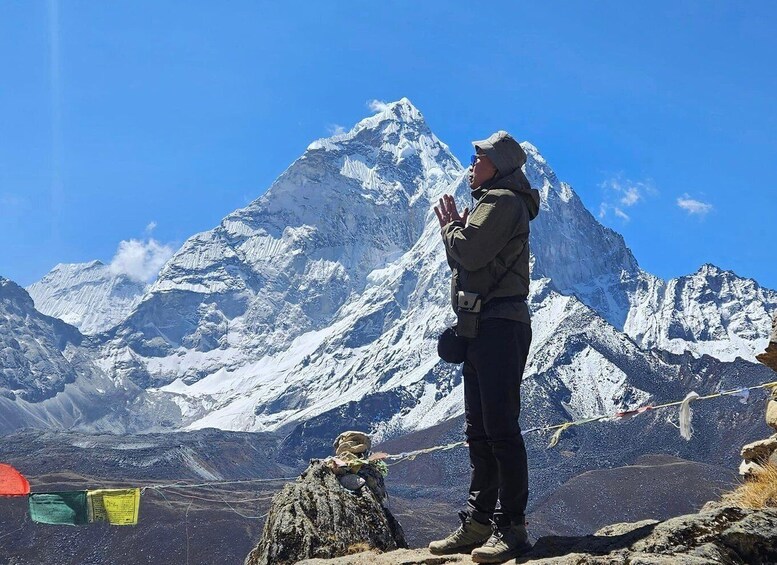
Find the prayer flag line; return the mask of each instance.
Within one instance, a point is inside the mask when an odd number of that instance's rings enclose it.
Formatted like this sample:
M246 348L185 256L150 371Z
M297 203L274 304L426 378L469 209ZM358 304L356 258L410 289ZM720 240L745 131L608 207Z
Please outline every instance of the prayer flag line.
M549 426L542 426L523 430L522 434L537 432L555 432L549 441L548 448L556 447L563 432L572 427L600 421L614 421L629 418L645 412L658 410L676 406L682 406L681 415L681 434L684 439L689 440L692 433L690 429L690 418L691 414L689 405L691 401L707 400L727 396L738 396L741 402L746 403L751 390L777 388L777 380L767 383L723 391L703 396L698 395L694 392L689 393L683 400L674 401L656 405L646 405L633 410L617 412L611 415L600 415ZM412 460L419 455L446 450L467 445L465 440L453 443L396 454L382 454L384 460L394 461L390 467L404 460Z
M225 500L214 487L244 484L290 481L298 477L263 478L228 480L217 480L194 483L179 481L173 483L153 484L140 487L47 492L30 492L29 483L25 477L10 465L0 463L0 496L11 497L28 496L30 516L37 523L77 525L102 521L112 525L137 525L139 516L139 503L141 495L150 489L164 496L161 491L172 489L172 493L186 498L225 503L236 513L247 518L260 519L266 516L246 516L236 510L232 504L261 500L261 498L233 500ZM752 390L777 388L777 381L757 385L724 391L702 396L692 391L682 400L655 405L646 405L633 410L623 411L610 415L600 415L550 426L542 426L523 430L521 434L555 431L549 442L548 449L557 445L563 432L572 427L599 421L614 421L629 418L645 412L680 406L680 434L687 441L692 437L690 402L737 395L742 403L746 403ZM447 450L466 445L466 440L397 454L375 453L369 460L393 461L392 466L402 461L415 459L418 455ZM184 494L178 491L198 488L209 488L218 496L218 500Z
M195 483L178 482L161 484L153 484L142 487L85 489L67 491L37 492L30 492L29 482L20 472L10 465L0 463L0 496L11 497L27 497L29 514L32 521L36 523L54 525L80 525L97 522L105 522L111 525L138 525L141 494L149 488L160 493L166 489L173 489L173 494L205 501L224 503L236 513L247 518L263 518L264 516L246 516L231 505L266 499L262 498L227 500L214 488L218 486L272 482L283 482L293 480L298 477L289 477L254 479L220 480ZM219 500L183 494L177 490L208 488L218 496Z

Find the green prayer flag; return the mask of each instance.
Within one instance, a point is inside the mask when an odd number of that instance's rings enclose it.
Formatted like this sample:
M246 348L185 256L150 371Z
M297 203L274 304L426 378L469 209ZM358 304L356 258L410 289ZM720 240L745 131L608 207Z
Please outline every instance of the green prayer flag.
M34 522L47 524L78 525L88 523L87 496L87 491L71 491L69 492L35 493L29 495L29 508L31 517Z

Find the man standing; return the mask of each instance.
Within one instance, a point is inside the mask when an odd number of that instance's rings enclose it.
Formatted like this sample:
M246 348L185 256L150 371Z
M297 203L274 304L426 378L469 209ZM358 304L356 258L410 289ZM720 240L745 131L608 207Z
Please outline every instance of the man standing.
M477 203L470 216L468 208L460 215L452 196L446 194L435 208L452 274L452 301L459 318L458 333L466 315L468 344L463 370L467 439L472 470L467 510L460 512L461 526L444 540L431 542L429 549L434 554L472 553L472 560L481 563L498 563L518 556L530 548L525 525L525 512L528 496L528 471L526 451L518 421L520 410L520 386L531 340L530 314L525 301L529 291L529 223L539 212L539 192L531 187L521 169L527 158L523 149L507 132L499 131L485 140L473 142L476 151L469 174L469 183Z

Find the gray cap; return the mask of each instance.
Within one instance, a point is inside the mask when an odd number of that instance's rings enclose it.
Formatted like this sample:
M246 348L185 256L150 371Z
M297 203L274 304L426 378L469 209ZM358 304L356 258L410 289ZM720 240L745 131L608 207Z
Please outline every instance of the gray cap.
M476 150L481 152L487 155L499 172L500 176L506 176L519 169L526 163L527 157L520 145L510 134L503 130L500 130L493 134L485 140L472 142Z

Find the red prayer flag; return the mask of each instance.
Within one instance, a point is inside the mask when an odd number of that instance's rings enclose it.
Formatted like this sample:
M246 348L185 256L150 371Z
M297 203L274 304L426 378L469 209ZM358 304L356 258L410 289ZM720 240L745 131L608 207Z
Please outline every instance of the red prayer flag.
M25 477L11 465L0 463L0 496L24 496L29 495L30 491L29 483Z

